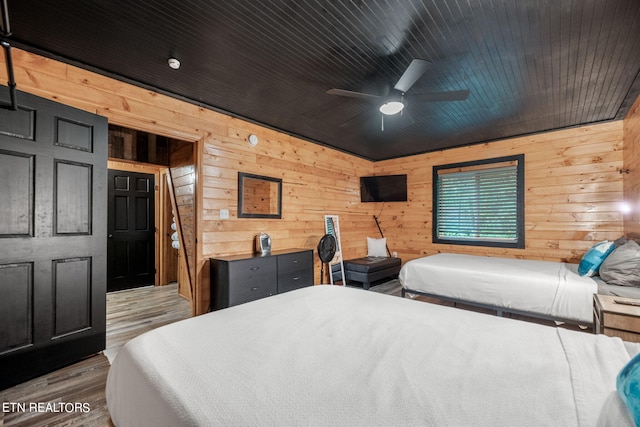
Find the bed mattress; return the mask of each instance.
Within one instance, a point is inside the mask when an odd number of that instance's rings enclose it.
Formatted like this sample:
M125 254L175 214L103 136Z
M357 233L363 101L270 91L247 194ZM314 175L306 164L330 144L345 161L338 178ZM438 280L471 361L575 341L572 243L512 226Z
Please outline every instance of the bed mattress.
M598 288L598 294L607 295L617 296L627 298L631 298L640 299L640 288L631 286L612 285L605 282L599 277L592 278L596 281Z
M587 325L593 323L593 295L598 289L596 281L589 277L582 277L577 272L577 265L566 263L444 253L408 261L400 271L399 280L405 289L467 302L476 303L510 311L524 312L555 319L573 321Z
M633 425L615 390L615 376L631 356L620 339L543 326L345 287L316 285L237 306L159 328L130 341L118 354L108 376L106 394L109 411L115 426L390 426L463 425L520 426L560 425L564 426Z

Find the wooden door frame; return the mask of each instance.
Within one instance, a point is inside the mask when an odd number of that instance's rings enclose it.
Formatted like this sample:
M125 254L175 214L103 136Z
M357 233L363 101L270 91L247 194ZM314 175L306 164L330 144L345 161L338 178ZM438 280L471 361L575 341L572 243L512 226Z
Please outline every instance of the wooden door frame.
M203 229L203 216L199 209L203 199L202 172L203 152L206 135L195 133L190 133L159 125L155 122L151 123L137 118L127 117L123 120L122 116L115 114L111 110L106 115L111 124L176 139L193 145L192 150L192 157L195 170L194 179L195 190L194 207L194 227L193 231L195 242L195 256L190 301L193 317L208 312L209 298L209 271L205 264L209 262L204 260L203 255L202 241L199 231ZM108 168L112 168L127 171L141 171L140 167L156 168L163 171L166 166L135 162L113 158L108 158ZM156 204L159 204L160 197L156 197ZM160 194L164 201L166 193ZM160 210L156 208L156 216ZM158 256L155 263L159 262ZM163 200L161 207L165 205Z
M164 272L164 267L161 261L165 259L161 256L162 240L163 234L158 231L165 225L161 223L164 217L165 195L160 190L162 186L160 184L166 167L158 165L136 162L113 158L109 158L107 164L107 169L131 172L136 172L154 175L155 180L154 189L155 198L154 203L155 210L154 215L155 228L154 233L155 269L154 280L154 286L158 286L162 284L160 278L162 277L161 272Z

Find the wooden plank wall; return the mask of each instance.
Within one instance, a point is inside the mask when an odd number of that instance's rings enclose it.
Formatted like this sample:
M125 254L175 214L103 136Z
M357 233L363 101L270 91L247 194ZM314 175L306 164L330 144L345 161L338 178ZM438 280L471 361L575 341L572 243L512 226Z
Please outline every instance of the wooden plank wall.
M618 172L622 165L622 144L623 128L622 121L553 132L471 146L375 163L375 174L408 173L409 203L386 203L380 219L381 225L388 239L391 252L396 250L403 261L440 252L450 252L559 261L563 260L578 262L586 250L596 241L617 238L623 234L622 219L617 205L622 199L622 175ZM449 245L432 243L432 166L516 154L525 153L525 249L510 249Z
M222 114L50 59L14 49L14 64L18 89L106 116L111 123L196 143L195 221L196 225L196 314L206 311L209 305L209 257L250 252L254 235L260 232L270 233L275 250L297 247L315 248L323 233L324 214L339 214L344 256L350 258L366 255L366 236L379 236L372 215L378 215L390 248L405 260L440 251L449 251L554 260L577 260L595 240L618 238L623 232L622 218L616 206L622 198L624 176L618 173L623 164L623 121L518 138L374 163ZM507 250L431 244L431 169L433 165L507 155L526 153L526 250ZM282 178L283 182L283 216L281 220L237 219L237 171ZM408 173L410 203L359 203L359 177L374 174ZM257 134L261 141L254 147L245 140L249 134ZM220 220L220 209L230 209L230 220ZM6 79L6 68L0 59L0 79ZM319 281L320 263L316 256L315 275ZM633 157L630 162L638 164L639 159Z
M628 169L629 173L624 175L624 199L630 211L624 215L624 226L626 234L640 234L640 96L635 102L624 121L624 170Z
M274 250L298 247L315 249L324 232L323 218L325 214L337 214L340 218L343 245L345 253L352 257L366 255L366 234L372 231L376 225L359 208L359 176L373 173L373 163L274 131L249 124L237 119L229 119L227 134L217 134L205 142L202 162L203 216L203 254L238 254L252 252L254 235L264 231L271 236ZM237 180L239 171L282 179L282 219L268 219L238 218ZM246 139L250 133L258 135L259 143L252 147ZM229 209L230 220L220 220L219 209ZM316 259L315 276L319 281L320 261Z
M254 234L266 232L272 235L274 250L298 247L315 248L324 231L323 218L326 213L340 215L345 256L352 257L366 255L366 235L375 232L375 224L366 211L359 210L359 176L372 174L374 163L311 143L192 104L18 49L13 49L14 69L19 90L105 116L113 124L191 142L196 144L196 167L195 202L198 207L195 218L197 232L195 313L204 313L209 306L209 257L252 252ZM283 220L237 219L237 171L283 178ZM245 139L252 133L259 136L260 143L252 148ZM4 58L0 58L0 82L7 79ZM219 209L230 209L230 220L220 220ZM320 263L316 256L315 275L319 281Z

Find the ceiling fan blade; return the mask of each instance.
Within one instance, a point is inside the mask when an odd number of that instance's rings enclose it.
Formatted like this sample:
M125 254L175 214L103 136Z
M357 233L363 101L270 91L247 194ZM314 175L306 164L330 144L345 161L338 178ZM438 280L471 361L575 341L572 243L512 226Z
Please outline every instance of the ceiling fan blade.
M430 65L429 61L418 59L413 59L411 63L407 68L394 87L397 90L405 94L424 73Z
M424 102L456 101L462 101L467 99L470 93L470 90L458 90L460 91L436 92L418 94L414 94L410 96L411 101Z
M372 101L377 101L382 97L374 95L358 92L340 89L330 89L325 93L332 95L362 99Z

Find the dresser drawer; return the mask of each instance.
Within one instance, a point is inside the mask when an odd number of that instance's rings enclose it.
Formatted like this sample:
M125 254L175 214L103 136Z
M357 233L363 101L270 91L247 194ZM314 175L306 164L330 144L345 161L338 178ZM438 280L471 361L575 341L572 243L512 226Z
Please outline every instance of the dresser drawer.
M601 314L602 320L602 324L607 328L636 332L636 333L640 332L640 318L638 317L628 315L619 313L603 312Z
M277 265L275 259L270 257L253 257L251 258L227 260L221 259L211 259L211 293L212 297L211 308L216 310L263 298L277 293Z
M307 286L312 286L314 282L313 267L313 249L292 249L291 250L275 251L268 255L254 254L224 256L210 259L210 268L211 310L217 310Z
M268 257L266 258L253 258L229 263L229 307L269 296L277 293L277 266L274 258Z
M300 252L277 256L278 270L278 293L281 293L307 286L313 285L313 251Z

